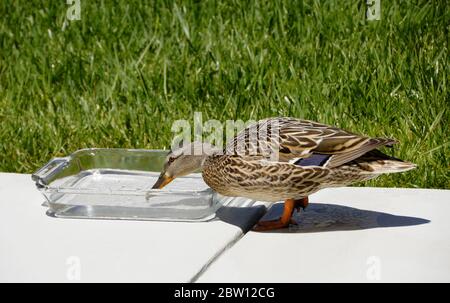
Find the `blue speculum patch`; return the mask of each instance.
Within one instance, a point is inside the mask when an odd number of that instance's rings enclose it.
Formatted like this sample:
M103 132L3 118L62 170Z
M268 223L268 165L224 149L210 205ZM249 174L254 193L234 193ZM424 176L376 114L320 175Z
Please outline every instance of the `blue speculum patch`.
M331 156L331 155L318 154L314 154L308 158L300 159L293 164L295 164L301 166L323 166Z

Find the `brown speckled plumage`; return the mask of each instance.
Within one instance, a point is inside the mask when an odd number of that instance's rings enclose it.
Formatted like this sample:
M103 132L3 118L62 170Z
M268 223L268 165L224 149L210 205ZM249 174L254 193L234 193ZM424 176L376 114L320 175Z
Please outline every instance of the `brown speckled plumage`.
M343 186L356 182L374 178L384 173L406 171L416 166L388 156L375 149L382 146L395 144L395 140L383 138L373 138L357 135L340 129L315 122L291 118L272 118L259 121L243 130L226 146L224 155L219 154L207 157L203 165L203 178L208 185L219 193L229 196L242 196L258 200L277 201L291 198L298 199L305 197L323 188L330 187ZM252 132L258 132L263 127L268 128L268 137L277 132L276 138L265 139L266 146L278 152L278 161L271 161L268 152L261 151L261 141L250 140ZM317 166L304 167L288 162L294 159L309 157L315 153L326 154L332 156L323 167ZM238 144L244 145L244 149L238 150Z

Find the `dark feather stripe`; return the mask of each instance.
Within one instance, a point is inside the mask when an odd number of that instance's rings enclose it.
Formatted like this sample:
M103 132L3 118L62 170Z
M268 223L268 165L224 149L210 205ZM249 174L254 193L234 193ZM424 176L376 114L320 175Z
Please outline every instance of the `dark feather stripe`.
M332 155L317 154L313 154L313 155L307 158L297 160L294 164L301 166L323 166L328 160L331 156Z

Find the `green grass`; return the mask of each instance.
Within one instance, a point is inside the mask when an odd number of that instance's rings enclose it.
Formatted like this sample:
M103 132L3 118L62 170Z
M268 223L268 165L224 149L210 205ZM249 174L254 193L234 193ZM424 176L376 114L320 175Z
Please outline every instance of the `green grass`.
M366 1L262 1L255 5L240 1L176 1L151 1L149 5L141 1L81 1L81 20L64 23L67 7L64 1L0 1L0 171L30 173L53 157L65 155L78 149L88 147L167 148L172 138L171 125L177 119L192 119L194 111L203 112L203 119L258 119L271 116L294 116L332 124L367 135L394 137L401 142L392 154L417 163L419 168L408 173L385 176L366 184L380 186L450 188L449 157L449 117L448 64L449 10L444 1L382 1L381 21L365 21Z

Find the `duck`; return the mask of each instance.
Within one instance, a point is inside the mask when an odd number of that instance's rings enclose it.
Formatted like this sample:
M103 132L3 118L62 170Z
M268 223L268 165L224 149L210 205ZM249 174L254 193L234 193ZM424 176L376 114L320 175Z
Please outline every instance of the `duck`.
M263 231L284 228L293 223L292 216L295 210L302 211L308 206L310 195L324 188L347 186L354 183L369 180L384 174L404 172L416 168L416 164L392 157L382 152L380 148L391 147L398 142L394 139L381 137L371 137L350 132L340 128L309 120L287 117L274 117L260 120L249 125L241 131L222 149L205 142L193 142L170 151L165 160L161 174L152 188L161 189L176 178L201 170L203 179L207 185L220 194L232 197L242 197L274 203L284 200L284 209L282 215L275 220L259 221L252 229L256 231Z

